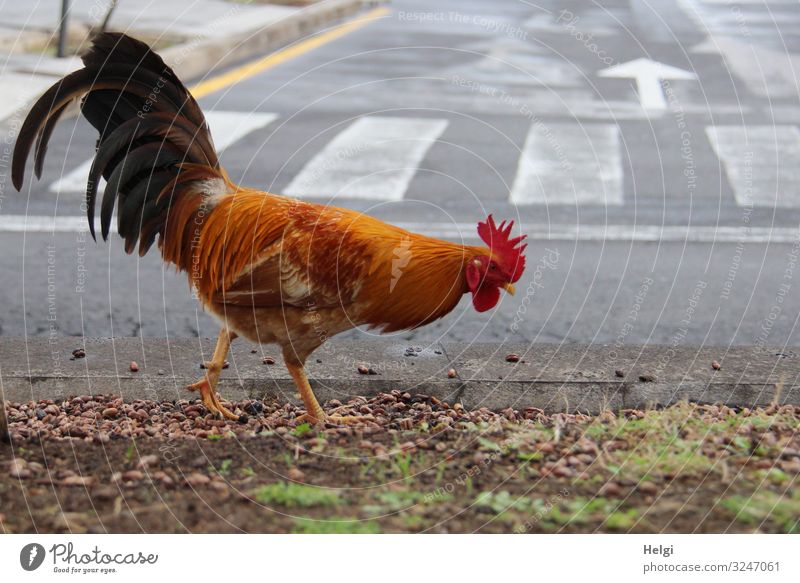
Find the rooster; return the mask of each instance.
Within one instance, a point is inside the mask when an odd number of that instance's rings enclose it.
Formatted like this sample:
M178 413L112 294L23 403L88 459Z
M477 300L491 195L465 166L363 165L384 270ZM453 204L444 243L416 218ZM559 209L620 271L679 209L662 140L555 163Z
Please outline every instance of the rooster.
M360 325L386 332L418 328L447 315L467 292L476 311L485 312L499 303L501 288L511 294L525 267L523 236L511 237L513 222L496 224L491 215L476 228L486 246L468 246L415 234L354 211L310 203L234 184L220 165L208 127L199 106L171 69L145 44L121 33L104 33L95 37L89 50L82 57L84 67L58 81L35 103L21 128L14 151L12 181L18 191L23 184L26 161L33 148L34 174L40 178L48 141L59 118L73 101L81 99L81 112L100 134L88 181L86 203L89 230L95 239L95 207L100 176L107 181L100 206L101 237L107 241L115 206L118 232L128 253L146 254L156 240L163 259L188 275L189 283L202 305L222 323L212 360L205 364L205 376L187 388L199 392L205 408L230 420L238 417L220 402L216 387L232 340L240 336L260 344L278 344L306 409L297 421L346 423L358 421L358 416L327 415L316 399L304 369L307 358L331 336Z

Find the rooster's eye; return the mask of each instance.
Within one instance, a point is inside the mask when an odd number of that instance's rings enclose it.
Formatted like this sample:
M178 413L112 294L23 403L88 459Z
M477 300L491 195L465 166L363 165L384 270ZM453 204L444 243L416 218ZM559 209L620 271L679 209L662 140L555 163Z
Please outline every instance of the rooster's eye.
M496 265L493 261L492 263L490 263L489 268L490 270L494 270L496 269Z

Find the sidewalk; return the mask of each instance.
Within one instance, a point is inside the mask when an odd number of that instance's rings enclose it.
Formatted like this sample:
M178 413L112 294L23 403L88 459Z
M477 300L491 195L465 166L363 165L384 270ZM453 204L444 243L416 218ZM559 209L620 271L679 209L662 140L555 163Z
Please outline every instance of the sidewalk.
M486 407L495 410L535 407L548 412L589 412L670 405L682 400L742 407L771 404L800 404L800 353L755 347L714 348L649 346L616 348L608 346L562 345L436 344L425 347L389 341L358 342L333 340L313 354L306 368L320 402L397 390L414 394L425 394L453 404L459 402L467 409ZM193 397L182 388L201 377L200 362L213 353L214 340L145 338L97 339L32 337L4 339L0 346L0 381L7 400L15 402L83 395L114 394L129 399L173 400ZM229 357L230 367L223 371L219 392L233 400L271 396L297 403L295 387L276 348L235 342ZM85 358L72 359L73 350L85 348ZM520 361L515 363L505 360L509 354L518 354ZM359 365L373 370L373 374L359 374ZM130 361L138 362L139 372L130 372ZM275 359L273 365L262 363L265 355ZM714 360L722 364L718 371L711 367ZM452 368L456 377L447 376Z
M178 0L122 0L113 13L107 30L124 32L152 44L183 80L207 75L211 71L268 51L305 35L376 2L368 0L322 0L306 5L291 6L256 2L249 4L228 0L195 0L189 3ZM80 67L80 59L75 56L60 59L55 57L61 0L45 0L38 3L4 3L0 9L0 120L5 119L28 104L59 78ZM85 47L88 32L102 21L108 8L94 0L70 0L69 45Z

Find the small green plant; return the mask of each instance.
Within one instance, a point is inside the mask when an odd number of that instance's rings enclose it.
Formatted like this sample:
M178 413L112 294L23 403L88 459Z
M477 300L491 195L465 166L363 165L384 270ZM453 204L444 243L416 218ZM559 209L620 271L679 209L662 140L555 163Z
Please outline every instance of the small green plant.
M405 453L397 455L393 459L393 463L404 479L409 479L411 476L411 467L412 457L410 453Z
M779 494L766 489L755 492L752 496L737 495L720 500L720 505L734 515L734 520L757 528L763 523L772 523L777 524L781 531L788 534L800 534L800 494Z
M130 463L133 459L135 454L135 446L132 442L126 449L125 458L126 462Z
M224 477L228 475L230 471L232 464L232 459L226 459L222 461L218 470L219 475Z
M249 466L244 468L241 471L243 476L247 478L254 477L256 474L252 467Z
M281 481L260 487L254 493L254 499L263 504L276 504L290 508L301 507L306 508L320 506L324 507L337 505L342 502L340 494L332 490L290 482Z
M495 492L488 491L482 492L476 497L475 502L476 507L488 510L496 514L512 509L523 511L529 510L530 505L530 501L526 498L517 497L510 494L508 491L503 490Z
M639 515L638 509L630 508L626 510L617 510L609 515L605 522L605 526L611 530L626 531L631 529L635 525Z
M298 518L294 520L294 527L292 532L296 534L379 534L380 530L379 525L373 521L360 521L356 519L349 519L343 518L324 521L313 520L306 518Z
M311 431L312 427L310 423L303 423L293 428L292 435L296 437L299 437Z

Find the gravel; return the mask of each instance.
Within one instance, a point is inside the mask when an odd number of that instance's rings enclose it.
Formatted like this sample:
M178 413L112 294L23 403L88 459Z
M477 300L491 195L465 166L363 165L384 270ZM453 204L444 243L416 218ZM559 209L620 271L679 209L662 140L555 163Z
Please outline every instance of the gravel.
M264 431L291 431L297 426L296 418L304 412L303 408L271 399L222 402L240 417L239 423L222 420L209 413L199 400L156 401L140 400L125 402L119 396L75 396L58 404L51 400L21 403L7 403L9 430L12 440L79 440L103 444L111 440L144 437L167 439L209 439L231 435L244 438L252 437ZM355 429L367 435L384 430L410 430L424 423L431 427L449 427L456 423L473 423L515 420L533 420L546 418L542 410L534 408L493 412L486 408L468 411L458 403L452 406L434 397L418 394L413 396L406 392L393 391L369 398L357 397L344 404L337 400L327 403L327 410L336 414L363 416L363 422L341 427L331 424L326 425L323 430L351 434Z

